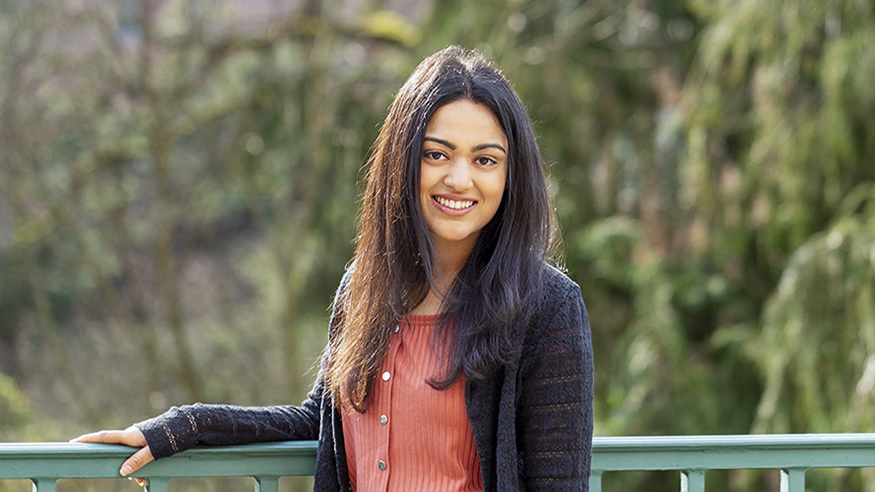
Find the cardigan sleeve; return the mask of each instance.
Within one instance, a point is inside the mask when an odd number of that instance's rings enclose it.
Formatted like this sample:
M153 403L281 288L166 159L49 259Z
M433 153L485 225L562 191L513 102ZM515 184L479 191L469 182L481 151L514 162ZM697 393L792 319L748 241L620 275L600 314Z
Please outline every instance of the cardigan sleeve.
M520 396L517 421L520 471L527 490L540 490L587 491L590 472L593 425L593 359L590 330L586 310L578 286L562 275L559 289L551 289L541 312L548 315L537 317L525 340L520 369Z
M163 458L199 445L233 445L286 440L318 440L319 432L320 406L323 395L322 379L319 378L305 401L299 406L280 406L250 407L196 403L179 407L173 407L160 416L135 424L143 433L155 459Z
M166 457L199 445L233 445L286 440L315 440L319 438L323 398L327 398L322 371L304 402L299 406L279 406L251 407L197 403L178 407L173 407L160 416L134 424L143 434L155 459ZM335 295L329 327L329 346L324 353L328 354L332 334L337 332L341 323L338 313L338 300L346 286L352 269L348 268L343 277ZM323 370L325 361L323 354Z

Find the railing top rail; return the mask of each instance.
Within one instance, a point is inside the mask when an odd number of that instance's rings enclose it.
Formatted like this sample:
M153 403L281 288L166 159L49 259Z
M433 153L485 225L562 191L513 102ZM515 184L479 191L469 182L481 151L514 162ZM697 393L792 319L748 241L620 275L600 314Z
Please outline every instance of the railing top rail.
M773 449L778 450L787 448L800 449L846 448L875 447L875 433L836 433L832 434L774 434L752 435L687 435L665 436L637 436L593 437L593 448L602 451L620 450L624 451L639 450L655 451L668 450L731 448L741 449L747 448Z
M593 438L593 448L599 451L630 450L645 450L649 451L718 448L722 447L745 448L755 447L776 449L791 448L842 448L875 447L875 433L833 434L779 434L757 435L686 435L664 436L598 436ZM0 443L0 458L31 456L66 458L73 456L124 456L132 453L132 448L124 446L75 443L48 442L44 443ZM206 456L239 455L244 452L247 456L274 455L278 453L308 455L315 451L316 441L286 441L253 445L218 447L202 447L191 452Z
M88 457L123 457L130 456L136 449L120 445L54 442L34 443L0 443L0 460L30 456L45 458L73 458L81 456ZM201 447L185 453L218 458L225 456L273 456L277 454L309 456L316 450L316 441L284 441L278 442L233 446L211 447Z
M290 441L239 446L197 448L147 464L137 475L143 477L215 477L312 475L315 462L316 441ZM127 446L75 443L0 443L0 479L67 478L118 478L121 463L135 451Z
M607 471L651 470L771 469L800 469L827 467L875 467L875 434L784 434L774 435L652 436L594 437L592 470L596 473ZM148 464L139 475L144 477L279 476L312 474L315 461L316 441L290 441L242 446L197 448ZM120 465L134 450L124 446L70 443L0 443L0 479L19 478L117 478Z
M852 467L875 467L875 434L778 434L774 435L658 436L626 437L594 437L592 471L673 470L766 469L794 469Z

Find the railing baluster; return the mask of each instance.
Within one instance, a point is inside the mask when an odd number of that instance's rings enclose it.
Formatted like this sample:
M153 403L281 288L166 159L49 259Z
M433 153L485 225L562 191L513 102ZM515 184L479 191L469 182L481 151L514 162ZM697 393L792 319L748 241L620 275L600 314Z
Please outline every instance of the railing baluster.
M32 478L33 486L33 492L55 492L55 487L56 479L42 478Z
M168 488L169 478L161 477L150 477L147 482L145 489L146 492L167 492Z
M681 492L705 492L705 470L686 470L682 471L681 482Z
M273 476L255 476L256 483L255 492L278 492L278 481L279 477Z
M589 482L589 492L601 492L602 486L602 471L592 471Z
M780 492L805 492L805 469L795 468L790 469L782 469L780 476Z

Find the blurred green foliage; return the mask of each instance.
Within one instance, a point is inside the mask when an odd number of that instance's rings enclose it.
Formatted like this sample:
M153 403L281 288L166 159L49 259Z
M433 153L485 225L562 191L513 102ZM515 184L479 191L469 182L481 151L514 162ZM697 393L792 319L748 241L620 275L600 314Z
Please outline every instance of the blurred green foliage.
M548 166L565 242L567 268L584 292L591 319L596 359L596 432L603 435L871 431L875 362L875 86L875 4L870 0L717 0L355 2L306 0L285 5L263 1L0 2L0 440L62 440L98 427L120 427L189 400L250 404L282 404L300 401L314 377L333 291L352 252L362 164L393 94L422 57L451 43L480 49L503 69L529 108ZM865 490L875 483L869 472L843 470L811 474L813 490ZM660 473L605 477L605 490L677 490L677 478ZM738 471L708 483L715 490L769 490L774 476Z

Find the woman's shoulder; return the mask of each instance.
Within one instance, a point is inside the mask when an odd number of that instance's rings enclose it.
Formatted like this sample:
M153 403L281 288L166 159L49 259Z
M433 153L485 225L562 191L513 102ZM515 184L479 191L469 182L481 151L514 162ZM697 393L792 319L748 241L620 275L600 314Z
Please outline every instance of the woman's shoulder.
M562 270L546 262L542 262L539 281L537 289L530 298L529 305L524 314L526 321L522 326L527 326L526 331L531 335L533 330L537 331L542 327L553 324L555 318L574 318L578 312L583 310L583 302L580 292L580 287Z
M582 353L586 349L589 332L589 322L579 285L562 270L551 265L545 264L542 271L542 285L538 303L532 315L524 325L525 335L521 338L522 344L521 356L524 364L537 363L547 357L556 357Z
M346 292L355 270L355 260L351 259L346 265L337 288L335 291L333 298L333 304L336 309L338 303Z
M581 297L579 285L567 275L565 271L547 262L542 262L542 272L541 297L542 302L558 301L572 297Z
M573 280L562 270L545 262L542 267L542 277L537 304L534 308L528 324L529 335L539 336L538 332L549 329L558 325L569 324L578 325L584 323L586 319L586 313L580 289L577 283Z

